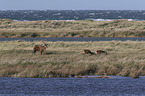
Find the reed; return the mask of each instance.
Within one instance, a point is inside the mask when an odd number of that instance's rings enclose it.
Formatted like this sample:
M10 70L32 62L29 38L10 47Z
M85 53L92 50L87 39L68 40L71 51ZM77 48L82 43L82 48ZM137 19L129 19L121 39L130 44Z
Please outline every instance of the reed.
M103 74L112 75L131 76L134 78L145 75L145 41L110 41L90 42L46 42L48 45L48 47L41 56L39 52L35 54L37 55L32 54L33 50L33 46L36 44L44 44L40 41L38 41L28 42L19 40L17 41L1 41L0 44L0 77L39 77L43 78L50 77L63 77L89 75L99 75ZM97 50L104 50L108 52L108 54L107 55L83 54L83 49L90 49L93 53Z

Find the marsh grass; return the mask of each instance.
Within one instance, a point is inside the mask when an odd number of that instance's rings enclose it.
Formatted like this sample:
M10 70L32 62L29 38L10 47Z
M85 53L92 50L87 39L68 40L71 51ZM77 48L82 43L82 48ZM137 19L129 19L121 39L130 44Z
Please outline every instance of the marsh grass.
M13 38L18 37L145 37L145 21L129 21L124 19L120 20L104 21L101 22L97 21L82 20L70 21L55 21L51 20L33 21L28 21L20 22L7 19L0 19L0 37L6 38L11 37Z
M21 41L17 40L19 41L1 41L0 44L0 76L3 77L64 77L84 75L99 75L103 74L112 75L131 76L135 78L141 75L145 75L145 42L143 41L111 41L91 42L47 42L48 46L47 51L46 49L41 56L39 51L38 53L37 51L36 55L32 54L32 50L34 45L37 44L42 44L42 42L35 41L31 42ZM97 50L104 50L108 52L108 55L97 55L83 54L83 49L89 49L94 52Z

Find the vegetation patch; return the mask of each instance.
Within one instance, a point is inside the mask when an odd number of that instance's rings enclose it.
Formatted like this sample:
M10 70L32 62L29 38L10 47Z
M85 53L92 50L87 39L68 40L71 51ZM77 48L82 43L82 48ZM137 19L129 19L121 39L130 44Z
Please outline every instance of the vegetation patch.
M80 77L86 75L104 75L102 74L111 75L120 75L125 77L132 76L133 78L137 78L140 76L144 76L145 74L145 42L143 41L111 41L89 42L46 42L48 45L48 47L41 56L40 52L36 52L36 55L32 54L33 52L33 46L36 45L41 45L44 43L40 41L27 42L18 40L19 41L1 41L0 44L0 76L3 77L39 77L43 78L54 77L67 77L71 76L75 77ZM87 49L94 53L98 50L104 50L109 54L84 54L82 50Z
M56 21L50 20L32 21L25 21L21 22L15 21L8 19L0 19L0 37L6 38L10 38L10 37L14 38L19 37L145 37L145 21L129 21L124 19L108 21L93 21L85 20L67 21Z

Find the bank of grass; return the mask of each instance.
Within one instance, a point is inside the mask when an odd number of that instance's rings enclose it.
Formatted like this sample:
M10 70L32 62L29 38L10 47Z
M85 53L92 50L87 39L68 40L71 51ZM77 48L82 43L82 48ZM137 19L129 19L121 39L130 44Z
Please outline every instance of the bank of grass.
M15 21L8 19L0 19L0 37L7 38L12 37L10 38L23 37L145 37L145 21L129 21L124 19L120 20L104 21L94 21L88 20L64 21L54 21L50 20L34 21L25 21L21 22Z
M2 41L4 42L0 42L0 77L45 77L67 77L71 76L88 75L100 75L105 73L108 75L112 75L133 76L131 77L144 76L145 74L145 41L111 41L91 42L47 42L48 46L47 50L44 51L43 55L40 55L40 52L37 52L36 55L32 55L32 49L35 44L42 44L42 42L34 41L35 42L17 41ZM108 55L90 55L88 54L84 55L83 53L83 49L89 49L94 52L100 49L104 50L108 52Z

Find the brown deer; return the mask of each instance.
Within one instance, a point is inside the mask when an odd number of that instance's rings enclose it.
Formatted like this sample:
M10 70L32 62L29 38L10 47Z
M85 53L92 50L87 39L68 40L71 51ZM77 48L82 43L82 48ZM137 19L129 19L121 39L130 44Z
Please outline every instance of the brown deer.
M109 54L105 51L101 50L97 50L95 53L100 55L101 54L107 54L105 55Z
M88 49L84 49L83 52L85 54L95 54L92 52Z
M35 45L33 48L33 52L35 55L36 51L40 51L40 52L42 56L42 53L45 49L46 51L47 45L45 42L44 45Z

